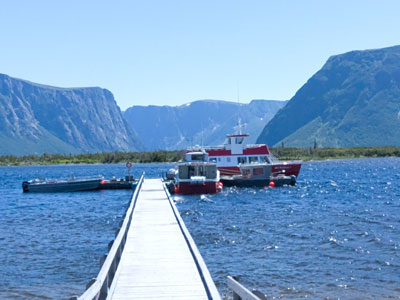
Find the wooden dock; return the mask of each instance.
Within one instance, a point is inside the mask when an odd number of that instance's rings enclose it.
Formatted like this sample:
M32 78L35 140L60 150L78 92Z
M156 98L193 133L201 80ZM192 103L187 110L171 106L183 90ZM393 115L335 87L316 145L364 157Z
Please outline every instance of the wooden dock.
M137 187L119 234L110 248L109 254L105 260L97 278L92 280L86 292L77 299L81 300L96 299L113 299L117 300L130 299L221 299L213 281L201 256L166 189L160 179L147 179Z

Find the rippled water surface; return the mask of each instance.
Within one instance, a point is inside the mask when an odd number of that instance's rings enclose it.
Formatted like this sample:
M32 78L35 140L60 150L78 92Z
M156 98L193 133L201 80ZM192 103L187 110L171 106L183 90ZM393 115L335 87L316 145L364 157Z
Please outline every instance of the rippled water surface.
M308 162L304 163L297 187L269 189L226 189L218 195L174 197L181 214L222 294L227 292L225 279L227 275L239 275L243 283L250 288L258 289L267 294L269 298L288 299L375 299L400 298L400 158ZM106 251L130 198L131 191L108 191L56 194L22 194L21 184L23 180L38 177L68 177L72 172L77 176L102 174L107 177L125 175L124 165L81 165L67 166L0 167L0 299L66 299L72 295L82 293L86 284L99 271L99 259ZM157 177L171 165L134 165L135 177L145 170L148 177Z

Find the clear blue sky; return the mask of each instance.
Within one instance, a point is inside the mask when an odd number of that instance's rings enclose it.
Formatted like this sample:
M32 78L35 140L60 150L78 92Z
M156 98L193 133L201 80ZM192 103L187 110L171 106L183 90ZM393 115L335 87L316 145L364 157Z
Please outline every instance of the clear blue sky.
M329 56L357 49L381 48L400 44L400 0L369 1L365 0L307 1L217 1L160 1L105 1L3 0L0 7L0 73L44 84L65 87L98 86L111 90L122 110L133 105L178 105L199 99L216 99L237 101L237 85L239 85L240 102L248 102L252 99L290 99L299 88L322 66Z

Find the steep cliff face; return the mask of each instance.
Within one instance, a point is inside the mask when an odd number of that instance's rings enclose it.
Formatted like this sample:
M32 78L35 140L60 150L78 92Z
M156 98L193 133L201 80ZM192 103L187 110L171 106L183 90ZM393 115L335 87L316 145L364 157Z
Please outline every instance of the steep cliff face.
M287 146L304 147L311 147L316 139L319 146L329 147L378 146L392 145L400 146L400 46L373 50L355 51L331 57L319 72L313 75L288 103L265 127L257 141L276 145L282 142Z
M0 154L13 154L17 155L48 152L72 153L106 151L133 151L143 149L142 145L135 133L123 118L121 112L109 90L98 88L59 88L41 85L0 74Z
M247 104L239 104L234 102L211 100L199 100L179 106L133 106L125 111L124 116L139 135L140 139L144 142L147 149L153 150L166 149L170 150L175 149L183 149L192 144L196 144L213 145L218 145L223 143L227 133L233 133L239 117L247 124L243 130L251 135L249 142L255 142L256 139L267 121L282 107L286 104L286 101L260 100L254 100Z

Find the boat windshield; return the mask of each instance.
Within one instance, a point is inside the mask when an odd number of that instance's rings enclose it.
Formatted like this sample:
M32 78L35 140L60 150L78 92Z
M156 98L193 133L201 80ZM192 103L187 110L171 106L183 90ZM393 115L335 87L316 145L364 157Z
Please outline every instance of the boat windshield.
M244 140L244 138L242 137L239 137L235 138L235 143L238 144L242 144Z
M250 164L254 163L258 163L258 157L256 156L252 157L249 157L249 162Z
M198 155L192 154L191 156L191 160L194 161L203 161L204 159L204 155L202 154L196 154Z
M270 160L269 156L260 156L261 163L262 162L270 164L272 163L271 158Z

